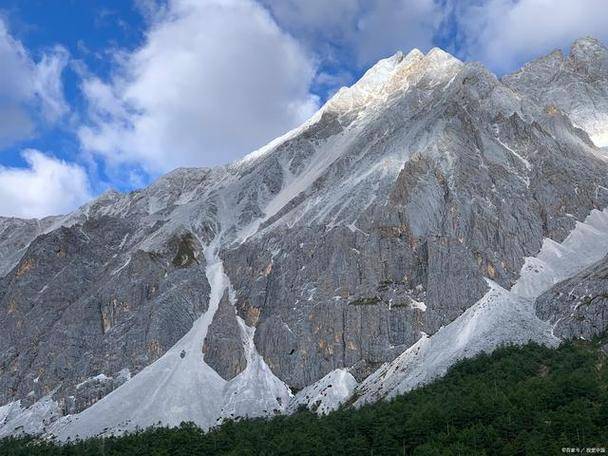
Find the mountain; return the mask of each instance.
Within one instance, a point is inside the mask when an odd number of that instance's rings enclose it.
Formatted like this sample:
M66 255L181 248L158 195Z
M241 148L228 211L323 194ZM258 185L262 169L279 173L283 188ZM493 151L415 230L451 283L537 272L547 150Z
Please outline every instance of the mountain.
M540 58L526 65L519 71L502 79L504 83L515 90L522 92L550 109L555 108L567 113L574 125L586 131L597 147L608 147L608 55L603 44L592 38L585 38L575 42L569 55L565 57L559 49L545 57Z
M145 189L127 194L109 192L69 215L37 221L0 219L0 328L0 436L21 433L52 435L60 439L119 433L158 424L174 426L189 420L206 429L232 417L277 415L305 406L325 414L346 401L358 405L399 394L443 375L455 361L509 343L537 342L552 346L565 337L590 337L605 330L603 267L608 250L608 171L603 140L607 110L608 49L593 39L577 40L567 58L556 52L500 79L479 64L462 62L439 49L399 53L374 65L353 87L340 89L307 123L235 163L214 169L176 169Z

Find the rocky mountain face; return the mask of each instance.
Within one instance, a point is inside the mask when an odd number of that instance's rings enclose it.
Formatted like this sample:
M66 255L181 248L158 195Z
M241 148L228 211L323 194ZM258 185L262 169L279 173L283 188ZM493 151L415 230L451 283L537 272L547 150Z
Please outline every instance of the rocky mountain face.
M557 52L528 64L519 72L499 79L479 64L464 63L442 51L399 53L374 65L353 87L341 89L314 117L298 128L232 165L211 169L177 169L143 190L125 194L110 192L67 216L33 221L0 218L0 405L0 436L22 432L51 435L63 439L121 432L156 424L173 425L192 420L206 429L228 418L269 415L292 411L302 404L323 413L346 401L359 404L397 394L439 376L457 360L508 342L557 344L560 337L591 337L607 326L605 266L608 242L608 170L603 148L608 130L608 50L594 39L577 40L567 57Z
M538 59L526 65L519 71L503 78L503 82L510 87L529 96L549 109L558 109L568 114L574 125L586 131L597 147L608 147L608 56L603 44L593 38L579 39L573 46L568 56L564 56L560 50L555 51L549 55Z

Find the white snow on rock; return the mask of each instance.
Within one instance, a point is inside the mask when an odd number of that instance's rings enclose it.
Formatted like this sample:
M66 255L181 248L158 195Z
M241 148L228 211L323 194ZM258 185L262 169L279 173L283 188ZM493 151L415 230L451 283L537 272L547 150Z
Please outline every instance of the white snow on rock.
M583 222L577 222L575 228L561 244L549 239L545 239L541 250L537 256L526 258L519 279L510 292L525 299L533 300L552 286L575 275L583 269L600 260L608 253L608 210L600 211L594 209Z
M264 216L255 219L248 225L242 228L237 236L238 242L243 242L256 233L261 225L276 214L292 200L302 192L309 188L328 168L340 155L347 147L347 142L354 140L347 135L336 135L328 140L323 146L318 148L313 158L309 160L308 167L297 176L290 176L291 173L286 173L289 177L284 181L282 189L271 199L266 204L263 210Z
M160 424L168 426L176 426L185 421L191 421L206 429L213 426L219 417L223 401L223 389L226 382L204 362L202 348L209 327L227 285L227 281L221 261L216 257L215 246L211 246L204 251L207 262L206 275L211 287L208 310L195 321L192 328L182 339L155 362L144 369L121 386L90 407L76 415L63 417L49 431L61 441L78 438L84 438L105 434L116 434Z
M107 382L112 380L112 377L109 377L102 373L95 376L86 379L82 382L76 385L76 389L79 389L87 384L95 382Z
M410 299L410 307L413 309L419 310L423 312L427 311L427 307L425 303L420 301L417 301L411 298Z
M241 328L245 344L245 353L247 364L246 369L234 378L224 388L224 404L221 411L221 418L255 417L272 415L284 412L290 400L291 392L288 386L274 375L269 367L256 349L253 340L255 328L248 327L241 318L236 317Z
M15 401L4 405L0 407L0 435L8 435L12 429L5 428L5 424L11 420L15 415L20 413L24 410L20 406L20 401Z
M546 238L538 255L526 259L519 279L509 292L487 278L490 289L486 295L457 318L430 337L424 336L415 344L390 363L385 364L365 380L356 391L360 396L354 405L358 406L384 398L389 398L430 382L446 373L449 368L459 360L472 357L483 352L490 352L503 344L523 344L532 341L550 346L559 345L559 339L554 336L551 325L535 316L534 300L553 285L570 277L603 258L608 252L608 210L600 211L594 210L583 223L579 222L567 238L561 244Z
M373 110L374 106L384 104L390 96L399 91L405 91L415 84L422 78L429 78L431 86L445 82L445 78L453 78L455 68L460 68L463 64L460 60L438 48L434 48L425 56L419 49L414 49L404 56L402 52L398 52L391 57L381 60L366 72L360 80L350 87L343 87L328 101L324 108L330 110L341 112L363 109L367 111Z
M351 397L358 384L354 377L345 369L336 369L328 374L318 381L304 388L294 396L289 405L288 412L293 413L303 406L319 414L326 414L336 409L347 400Z
M49 425L57 419L61 415L61 411L56 401L52 400L52 392L29 407L23 408L20 401L16 401L0 407L0 438L18 435L38 435L46 432Z
M216 247L213 243L204 250L207 263L205 272L211 288L208 309L194 324L191 330L174 346L156 361L89 408L76 415L63 417L50 428L49 434L56 436L59 441L103 435L118 434L157 425L176 426L183 422L193 422L206 430L221 422L222 418L252 417L269 415L283 412L287 406L290 396L289 388L273 374L255 348L253 342L254 329L249 327L239 318L246 350L247 368L228 383L204 362L202 347L207 333L224 292L231 286L216 252Z
M386 93L383 89L394 73L398 66L407 65L419 60L425 56L419 50L414 49L405 57L402 52L398 52L392 56L381 60L372 67L351 87L343 87L330 99L326 105L328 109L339 111L349 111L369 106L372 102L381 101L385 98Z
M586 131L589 137L596 147L600 148L608 147L608 113L596 112L588 113L587 117L580 114L577 116L575 111L572 116L574 125Z

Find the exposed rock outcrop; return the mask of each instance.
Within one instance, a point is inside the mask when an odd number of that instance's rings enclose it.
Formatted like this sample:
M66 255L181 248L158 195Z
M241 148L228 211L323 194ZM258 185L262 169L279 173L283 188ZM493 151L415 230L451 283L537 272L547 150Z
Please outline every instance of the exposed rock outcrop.
M0 218L0 403L7 404L0 426L0 435L13 433L26 416L35 416L61 438L134 430L138 425L177 424L186 418L208 428L226 418L270 415L290 410L290 391L304 390L325 411L352 392L376 399L432 378L460 357L510 341L555 341L535 314L531 295L510 292L528 275L526 259L543 254L547 241L569 245L568 237L594 210L608 207L608 165L598 145L602 145L608 73L605 47L587 38L576 43L568 57L556 52L500 80L479 64L464 63L442 51L399 53L378 63L353 87L342 89L308 122L234 164L212 169L178 169L145 189L127 194L109 192L71 214L37 221ZM555 335L589 337L606 327L602 263L574 277L559 275L562 282L536 299L537 316L555 323ZM457 329L477 326L485 332L466 338ZM292 400L313 407L301 395ZM340 378L340 388L333 388L333 378Z

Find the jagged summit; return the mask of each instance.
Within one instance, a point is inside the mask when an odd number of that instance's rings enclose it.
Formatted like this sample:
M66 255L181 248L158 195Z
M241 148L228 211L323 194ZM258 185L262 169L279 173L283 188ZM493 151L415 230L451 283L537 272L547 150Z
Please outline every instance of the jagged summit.
M439 48L434 48L426 55L416 48L405 55L400 51L388 58L381 60L367 71L355 84L347 88L341 88L327 103L323 109L334 110L340 112L357 110L363 108L369 108L375 104L384 102L388 98L398 92L406 90L420 79L424 77L433 78L443 78L447 74L451 73L463 63Z
M364 73L362 77L350 87L343 87L322 106L319 111L303 124L252 153L235 163L235 167L247 166L303 133L312 129L334 130L337 116L341 127L347 126L359 117L370 115L382 110L389 100L394 100L405 94L411 89L419 86L425 90L447 83L465 66L461 61L439 48L434 48L426 54L415 48L406 55L400 50L390 57L381 60Z
M581 72L585 72L589 78L602 78L608 70L608 48L598 40L594 38L584 38L576 41L572 46L570 51L569 58L577 69Z
M608 50L606 47L601 41L594 37L588 36L575 40L571 46L570 53L573 55L586 55L588 59L592 59L598 56L608 54Z
M538 103L546 107L554 106L567 114L575 125L586 131L591 139L599 149L608 145L608 49L599 40L592 38L583 38L574 42L568 55L564 56L561 51L555 51L548 56L537 59L527 64L520 70L503 78L503 82L515 90L531 97Z
M441 50L402 52L379 62L351 87L341 90L309 121L234 164L210 169L180 169L135 192L107 194L69 215L44 221L0 219L0 422L0 436L21 432L54 435L61 439L119 433L154 424L177 425L186 418L207 429L225 419L285 413L302 405L325 412L354 397L361 403L394 394L434 379L458 359L511 342L557 343L550 319L565 333L589 335L608 327L608 322L594 301L581 305L566 299L578 274L607 253L608 217L597 210L608 207L608 166L589 139L600 142L606 103L606 74L596 44L582 40L568 59L557 52L499 80L480 64L462 62ZM593 282L600 273L584 273L585 288L606 296L602 283ZM548 293L538 316L535 301Z

